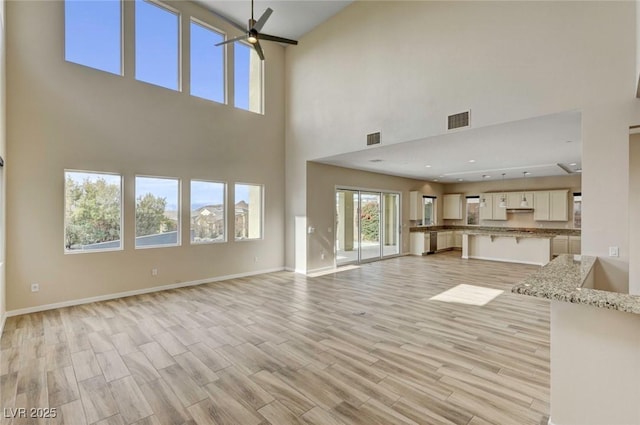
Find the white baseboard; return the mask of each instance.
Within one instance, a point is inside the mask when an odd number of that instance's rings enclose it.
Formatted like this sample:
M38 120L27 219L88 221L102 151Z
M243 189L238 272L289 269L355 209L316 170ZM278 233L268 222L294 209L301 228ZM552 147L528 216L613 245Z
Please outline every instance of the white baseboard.
M2 336L4 327L6 321L7 315L7 313L3 313L0 317L0 337Z
M321 273L332 270L334 270L337 268L334 266L326 266L328 267L323 267L310 270L306 271L304 274L310 275L309 274Z
M468 256L468 259L474 259L490 261L503 262L521 264L535 265L539 266L543 266L546 265L541 263L535 262L530 262L515 260L496 258L477 256ZM463 257L461 257L465 259L467 258Z
M72 300L20 309L7 311L4 317L10 317L61 308L91 303L138 295L191 286L232 279L252 276L279 271L284 271L284 266L275 268L243 273L215 277L154 287L110 294L80 299ZM4 324L4 318L2 323Z

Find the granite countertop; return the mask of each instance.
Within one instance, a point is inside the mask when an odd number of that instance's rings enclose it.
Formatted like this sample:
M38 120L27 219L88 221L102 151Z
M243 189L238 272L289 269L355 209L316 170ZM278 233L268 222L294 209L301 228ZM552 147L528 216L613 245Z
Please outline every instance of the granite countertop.
M554 300L587 305L626 312L640 314L640 297L622 293L618 293L582 287L585 281L592 271L597 258L590 256L575 256L564 254L553 260L519 284L512 287L512 292L519 294Z
M527 238L553 238L557 236L557 234L548 232L521 231L513 230L507 230L503 229L501 230L463 230L464 234L472 235L476 235L496 237L504 237Z
M541 234L547 236L557 236L562 235L577 236L581 235L581 229L562 229L540 228L512 228L502 227L480 226L450 225L443 225L441 226L422 226L410 227L410 232L421 232L463 230L470 234L472 231L479 232L495 232L514 233L521 232L525 234Z

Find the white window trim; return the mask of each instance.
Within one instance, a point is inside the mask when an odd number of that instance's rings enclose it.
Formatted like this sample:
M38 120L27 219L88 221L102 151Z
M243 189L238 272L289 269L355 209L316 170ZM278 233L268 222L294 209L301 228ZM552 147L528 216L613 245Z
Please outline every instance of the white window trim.
M213 100L200 97L191 93L191 75L189 79L189 95L193 97L217 104L229 105L228 74L228 69L227 65L228 61L228 43L222 46L224 50L223 53L223 96L224 98L222 103ZM189 23L194 23L203 27L206 29L213 31L223 36L223 41L227 40L228 36L226 32L200 19L190 16ZM190 42L189 49L189 72L191 73L191 59L193 55L191 47L191 26L188 27L190 32L189 37Z
M241 108L235 105L235 97L234 99L233 106L235 109L261 115L265 115L265 61L261 61L259 78L260 84L260 96L261 94L260 111L256 112L248 109ZM235 96L235 88L236 84L235 79L235 44L238 43L248 46L257 56L257 53L252 45L245 41L239 40L235 42L229 44L234 44L234 61L233 65L234 75L234 98Z
M234 182L234 200L233 204L234 216L234 230L233 228L234 240L236 242L244 242L264 240L265 238L265 190L265 185L263 184L240 182ZM235 235L235 206L237 202L235 198L235 185L240 185L259 186L261 189L261 217L260 238L237 238Z
M182 11L170 6L163 2L156 0L134 0L134 24L133 35L134 41L133 46L134 56L134 72L133 77L135 81L156 87L181 93L183 92L183 67L182 63L183 55L183 51L182 44L183 38ZM178 32L177 45L178 49L177 62L178 72L177 85L176 89L166 87L146 81L141 80L137 78L137 68L135 67L137 54L137 48L135 40L135 36L137 27L136 16L137 12L136 1L140 1L149 3L176 15L178 23L177 32Z
M189 225L190 230L189 235L189 239L190 245L197 246L207 245L222 244L228 242L228 221L227 217L228 201L228 186L227 182L201 179L190 179L190 187L189 185L190 193L189 208L191 213L192 209L191 201L193 194L191 188L191 183L195 181L198 182L223 184L223 213L224 231L223 240L218 241L204 242L195 242L191 240L191 218L190 216Z
M143 175L137 174L134 177L134 225L134 236L133 243L134 249L146 249L165 248L178 247L182 246L182 234L181 230L182 224L182 180L176 177L158 176ZM137 177L144 178L148 178L170 180L176 180L178 183L178 192L177 196L178 200L177 210L178 214L177 233L176 239L178 243L174 244L151 245L138 247L136 244L137 232L136 222L137 198Z
M124 250L124 178L122 174L113 172L95 171L72 169L64 169L63 174L64 179L63 184L63 249L64 255L88 254L95 253L115 252ZM74 173L101 174L117 176L120 177L120 246L117 248L111 248L91 250L66 250L66 234L66 173Z

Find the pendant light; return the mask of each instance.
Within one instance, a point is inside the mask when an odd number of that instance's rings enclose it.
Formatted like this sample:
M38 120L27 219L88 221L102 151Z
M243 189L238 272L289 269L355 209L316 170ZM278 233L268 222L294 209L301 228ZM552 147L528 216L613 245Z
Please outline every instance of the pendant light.
M499 207L502 208L506 208L506 198L504 192L503 192L500 199ZM504 177L506 173L502 173L502 184L504 190Z
M520 207L527 208L529 207L528 201L526 197L526 193L523 191L521 200ZM523 172L523 183L526 177L526 175L529 173L525 171L526 172ZM523 186L525 186L524 183L523 184Z

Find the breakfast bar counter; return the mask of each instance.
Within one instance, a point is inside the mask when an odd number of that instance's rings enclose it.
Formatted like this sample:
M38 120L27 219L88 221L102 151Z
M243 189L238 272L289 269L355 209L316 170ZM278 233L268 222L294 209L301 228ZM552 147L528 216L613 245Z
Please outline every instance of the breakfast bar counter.
M552 259L552 241L556 233L518 231L510 230L467 230L463 232L462 247L462 259L478 259L539 265L545 265Z

